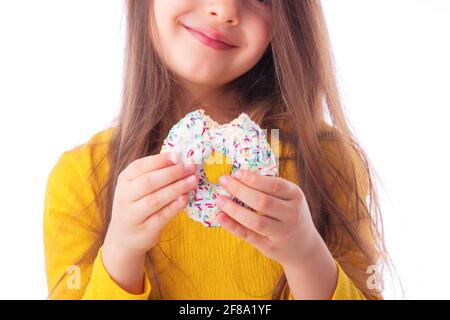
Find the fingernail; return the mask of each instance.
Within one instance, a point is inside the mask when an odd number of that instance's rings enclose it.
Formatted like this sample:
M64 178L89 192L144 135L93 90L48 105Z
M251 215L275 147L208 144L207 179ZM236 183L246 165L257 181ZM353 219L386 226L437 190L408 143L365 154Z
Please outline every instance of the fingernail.
M221 197L217 197L219 198L215 198L217 199L215 200L217 205L220 207L224 206L226 202L226 200Z
M179 159L178 155L175 152L171 152L169 156L170 161L175 164L177 164L179 160Z
M234 177L239 180L241 180L243 178L244 174L245 173L241 170L238 170L233 173L233 177Z
M220 223L224 223L225 221L225 213L222 211L221 211L217 214L217 218Z
M192 175L193 176L189 176L186 180L187 184L192 185L196 182L196 176Z
M184 170L187 172L194 172L196 167L195 164L190 163L186 163L185 165L184 163Z
M178 204L182 205L181 204L183 203L184 199L183 200L183 195L181 196L179 196L177 200Z
M219 180L219 183L225 186L228 185L229 181L229 177L227 176L221 176Z

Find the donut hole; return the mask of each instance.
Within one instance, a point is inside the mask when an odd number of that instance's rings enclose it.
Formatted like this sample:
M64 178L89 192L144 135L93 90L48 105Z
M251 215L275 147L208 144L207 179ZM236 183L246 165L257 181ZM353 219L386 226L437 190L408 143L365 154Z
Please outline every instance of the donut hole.
M205 174L207 180L212 183L217 184L219 183L219 178L223 175L228 175L232 173L233 163L223 152L219 151L214 151L209 158L204 161L203 167Z

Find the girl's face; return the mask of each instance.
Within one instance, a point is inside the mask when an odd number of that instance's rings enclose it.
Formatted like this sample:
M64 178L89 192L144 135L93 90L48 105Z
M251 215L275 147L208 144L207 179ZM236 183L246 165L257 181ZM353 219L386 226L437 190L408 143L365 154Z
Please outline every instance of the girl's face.
M159 40L159 51L167 67L179 77L192 84L216 87L223 85L237 78L252 68L260 59L270 43L271 15L272 7L271 0L153 0L153 6L155 26ZM210 40L214 37L217 41L221 35L222 42L227 42L230 46Z

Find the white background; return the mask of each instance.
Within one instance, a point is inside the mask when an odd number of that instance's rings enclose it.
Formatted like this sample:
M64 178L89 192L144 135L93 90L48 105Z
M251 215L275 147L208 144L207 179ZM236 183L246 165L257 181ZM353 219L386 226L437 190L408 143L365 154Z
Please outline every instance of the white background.
M356 134L377 170L388 246L404 288L405 295L389 286L385 293L386 298L450 299L449 251L450 237L450 210L447 203L450 177L448 166L450 162L448 118L450 106L449 92L450 54L450 2L446 0L323 0L332 39L345 107ZM1 175L0 182L1 215L0 232L0 299L43 299L46 295L42 233L42 223L44 192L49 172L62 152L87 141L94 133L108 126L118 110L120 94L124 23L122 0L70 1L45 0L37 1L4 1L0 2L0 135L2 150L0 160Z

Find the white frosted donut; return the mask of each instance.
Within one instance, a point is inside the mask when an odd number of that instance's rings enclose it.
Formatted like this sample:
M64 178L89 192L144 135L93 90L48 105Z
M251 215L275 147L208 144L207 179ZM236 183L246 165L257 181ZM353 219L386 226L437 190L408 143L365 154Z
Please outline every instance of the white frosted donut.
M161 152L176 152L183 163L193 163L198 164L196 173L199 178L199 182L196 188L188 193L188 202L184 210L190 218L201 223L206 227L221 226L215 218L220 209L215 205L215 199L218 194L228 196L234 201L247 208L250 208L238 199L232 196L218 184L214 176L221 173L211 172L211 170L224 170L228 168L230 172L224 174L231 174L238 169L241 168L267 176L278 176L278 165L263 130L253 121L249 117L246 113L242 113L230 123L220 125L206 114L202 108L189 113L171 128L167 137L164 141ZM218 153L225 156L225 162L230 165L216 165L211 169L205 164L211 160L211 156L217 158Z

